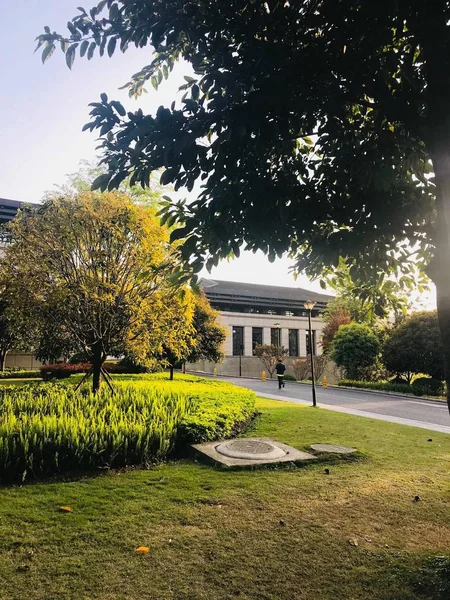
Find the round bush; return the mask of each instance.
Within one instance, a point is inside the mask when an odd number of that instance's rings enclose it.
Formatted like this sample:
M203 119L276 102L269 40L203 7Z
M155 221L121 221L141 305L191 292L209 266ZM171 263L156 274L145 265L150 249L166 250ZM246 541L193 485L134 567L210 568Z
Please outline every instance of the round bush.
M444 391L444 387L443 382L437 379L433 378L423 377L419 377L413 381L412 386L414 393L418 395L422 395L426 394L431 395L438 396L442 395Z
M285 374L284 376L284 380L289 381L297 381L297 380L295 376L291 374Z

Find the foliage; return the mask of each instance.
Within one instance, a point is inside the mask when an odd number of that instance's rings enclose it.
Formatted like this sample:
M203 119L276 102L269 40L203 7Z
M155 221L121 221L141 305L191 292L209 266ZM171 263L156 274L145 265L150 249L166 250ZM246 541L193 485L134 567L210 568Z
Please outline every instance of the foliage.
M72 375L82 373L87 373L91 368L91 363L56 363L58 364L43 365L40 369L40 375L43 380L48 381L55 379L64 379L69 377Z
M208 360L216 363L221 361L224 357L223 345L226 338L226 329L218 322L219 312L213 309L203 291L200 291L195 300L195 306L193 322L196 343L193 347L187 359L188 362L194 363L200 360Z
M46 383L19 388L1 388L0 393L0 477L2 481L20 478L24 479L76 469L91 469L139 464L164 458L179 444L226 437L249 421L254 411L254 392L216 381L185 379L181 384L146 375L146 379L130 375L123 381L119 381L113 396L107 387L94 396L89 390L76 394L72 386Z
M364 370L374 365L380 350L380 344L377 337L368 326L360 324L351 324L341 326L334 338L332 354L332 358L338 366L343 367L346 371L348 379L359 379L361 374Z
M331 351L332 341L340 326L349 324L352 320L350 313L346 306L344 306L336 299L329 302L326 309L324 312L323 319L325 324L322 331L322 342L323 352L327 353Z
M329 360L326 354L321 355L313 357L314 365L315 380L316 382L320 381L324 373Z
M437 315L436 311L425 311L413 314L402 323L392 330L383 347L383 361L386 367L390 372L403 374L418 373L424 373L442 381L444 377L444 353Z
M444 386L441 380L433 378L423 377L418 377L412 382L412 386L413 392L417 395L425 395L441 396L444 391Z
M146 208L135 205L127 195L115 192L106 194L88 193L49 200L34 211L20 214L10 225L15 241L6 250L4 265L12 281L11 292L21 305L17 308L27 315L31 314L39 327L39 343L36 350L38 358L52 360L75 353L83 353L94 366L93 389L97 390L100 384L100 368L107 355L125 354L143 363L151 356L161 352L163 339L173 343L172 319L179 316L180 279L185 276L178 261L176 246L168 242L169 232Z
M287 381L297 381L296 376L288 373L285 373L283 377L284 380Z
M425 395L430 396L442 396L444 389L442 381L424 377L416 379L410 386L406 381L397 383L392 381L388 382L375 382L341 379L338 383L339 386L359 388L402 394L421 396Z
M304 381L310 377L310 361L306 358L297 358L292 363L292 368L294 372L295 376L298 381Z
M338 386L359 388L404 394L414 394L412 388L409 384L405 383L379 382L373 382L353 380L342 379L338 382Z
M393 274L402 290L415 285L417 273L427 272L436 285L448 380L450 384L450 173L448 167L450 152L450 5L445 1L427 2L416 0L384 3L349 1L250 2L243 0L227 3L202 0L188 5L157 0L149 5L137 1L103 0L88 13L83 8L69 23L66 37L47 28L37 38L44 62L59 44L70 68L78 52L89 59L97 52L112 56L117 48L152 46L157 51L152 62L133 75L128 85L130 95L139 95L149 80L155 88L167 77L180 56L191 64L195 77L187 77L181 106L159 107L155 116L126 111L122 104L102 94L99 102L92 103L91 120L84 128L99 131L108 172L94 183L101 189L112 189L131 174L131 181L147 185L152 170L165 168L161 181L192 190L197 181L203 182L196 202L181 201L165 205L164 218L183 225L173 235L184 238L183 253L198 271L204 262L210 267L231 254L238 255L240 247L267 252L270 261L288 250L295 259L297 268L315 276L326 275L344 259L355 282L376 291L390 282Z
M272 345L257 344L254 349L254 355L258 357L261 361L268 372L269 372L270 378L272 378L277 363L279 359L285 360L288 356L288 351L283 347Z
M296 380L301 381L310 380L312 376L311 371L311 364L310 357L306 358L301 358L295 359L292 363L292 367ZM318 382L322 378L329 359L326 354L321 354L323 355L313 357L315 374L315 381Z
M0 373L0 379L21 379L32 378L32 379L40 377L40 371L36 370L27 370L29 371L21 370L10 370L8 369Z

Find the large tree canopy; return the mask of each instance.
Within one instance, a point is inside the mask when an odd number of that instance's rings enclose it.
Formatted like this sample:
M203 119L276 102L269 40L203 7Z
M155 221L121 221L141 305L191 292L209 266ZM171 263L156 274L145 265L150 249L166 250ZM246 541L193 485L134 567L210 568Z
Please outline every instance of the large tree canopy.
M360 278L375 278L400 266L408 278L408 260L413 247L417 264L427 269L438 288L439 316L450 380L450 266L450 4L444 0L382 0L378 2L306 0L285 1L233 0L228 2L147 0L104 0L88 12L83 9L68 24L69 34L65 36L47 30L39 38L45 60L60 43L70 68L77 52L89 59L97 52L111 56L117 48L153 46L155 59L130 79L130 92L137 95L148 80L156 88L180 56L191 64L196 76L187 80L182 107L159 108L155 115L127 112L121 104L104 96L92 107L89 129L99 131L108 172L97 180L98 187L112 189L130 174L132 181L146 184L152 170L165 168L161 181L192 190L197 180L204 184L195 202L166 206L166 217L183 223L175 235L186 238L184 252L199 270L204 261L211 265L242 246L265 251L271 259L289 250L296 259L298 268L317 276L344 256Z
M175 347L184 343L183 332L174 326L186 304L179 296L184 293L179 284L184 275L180 267L176 246L169 243L169 232L148 209L134 204L127 195L117 192L102 194L91 192L50 200L33 211L20 213L10 225L14 242L5 250L1 276L7 278L9 292L18 313L23 312L25 318L32 319L38 330L37 354L42 358L55 358L79 352L89 357L93 368L93 388L96 392L100 384L102 366L107 356L125 354L144 364L147 359L162 352L163 343ZM187 309L187 328L193 320L193 307Z

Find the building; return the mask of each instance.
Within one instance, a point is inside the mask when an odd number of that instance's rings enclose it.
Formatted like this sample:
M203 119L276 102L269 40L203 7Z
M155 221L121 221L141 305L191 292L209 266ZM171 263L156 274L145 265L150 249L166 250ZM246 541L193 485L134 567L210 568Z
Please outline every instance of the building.
M254 349L257 344L270 344L284 347L289 353L289 358L285 361L288 367L296 358L305 357L310 353L309 348L312 342L313 355L321 355L321 334L323 326L322 313L332 296L297 288L202 279L200 285L213 307L220 312L220 320L227 330L227 338L225 344L225 360L218 365L205 361L190 365L190 369L211 372L216 368L218 374L252 376L259 377L264 368L260 360L254 356ZM308 314L304 306L305 301L311 301L315 303L312 313L312 340L309 340L308 325Z

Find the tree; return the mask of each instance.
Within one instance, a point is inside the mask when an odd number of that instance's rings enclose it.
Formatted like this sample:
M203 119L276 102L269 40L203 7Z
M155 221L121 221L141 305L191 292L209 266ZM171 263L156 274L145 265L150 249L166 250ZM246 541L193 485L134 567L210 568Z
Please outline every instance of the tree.
M193 293L187 288L183 293L172 299L171 308L163 317L167 323L166 332L163 337L161 358L163 362L169 366L170 376L170 380L173 380L175 364L185 360L196 345L196 331L194 325L195 298Z
M327 353L331 351L332 343L335 336L341 325L345 325L350 324L352 320L349 311L345 305L340 304L338 300L333 300L328 304L323 316L325 324L322 333L322 342L323 352Z
M257 344L254 349L254 353L261 361L269 373L271 379L275 370L275 366L279 359L284 360L288 355L288 351L283 347L272 345L261 345Z
M425 311L414 314L402 323L392 330L384 345L382 355L384 365L390 372L405 375L409 383L412 373L423 373L441 381L444 377L444 369L443 348L439 328L439 324L436 311Z
M292 366L295 376L298 381L303 381L311 377L311 364L309 359L305 358L298 358L293 361Z
M201 290L195 300L195 305L193 321L193 325L195 332L195 344L192 348L187 358L188 362L194 363L200 360L208 360L216 363L221 361L224 357L223 345L226 339L226 329L218 322L219 312L213 309L204 293Z
M161 354L163 341L172 335L174 311L179 314L180 304L175 302L180 292L178 283L182 274L179 267L176 246L169 244L169 231L154 218L148 209L134 205L127 195L116 192L106 194L88 193L51 200L33 211L21 214L10 224L14 242L5 251L4 267L12 283L11 296L27 299L20 307L38 323L39 335L38 355L56 356L65 349L86 354L92 363L94 393L99 389L103 363L108 355L126 354L143 363L150 354Z
M342 325L333 339L333 345L332 358L339 367L343 367L346 371L346 376L351 379L358 380L364 376L364 370L374 366L380 351L380 343L377 337L367 325L357 324Z
M197 181L204 182L196 202L167 203L165 217L183 224L174 235L185 238L184 253L195 269L213 265L231 253L238 255L240 247L267 252L270 261L288 250L295 259L297 268L317 277L345 258L354 281L374 285L396 273L400 284L407 287L414 279L414 268L425 269L436 285L450 410L450 258L450 4L444 0L409 0L366 2L355 0L281 2L277 0L217 2L198 0L194 3L132 0L103 0L88 13L84 8L68 23L68 35L63 36L47 28L37 41L45 61L59 44L70 68L77 53L90 59L96 51L112 56L117 47L124 53L130 45L155 48L154 60L133 76L128 84L131 95L139 95L147 81L157 88L180 56L191 64L195 76L187 78L181 108L174 103L170 108L160 107L155 116L127 112L122 105L102 94L99 102L92 103L91 122L84 127L100 132L107 173L94 183L101 189L113 189L131 174L131 182L146 185L152 171L165 168L161 181L192 190Z

